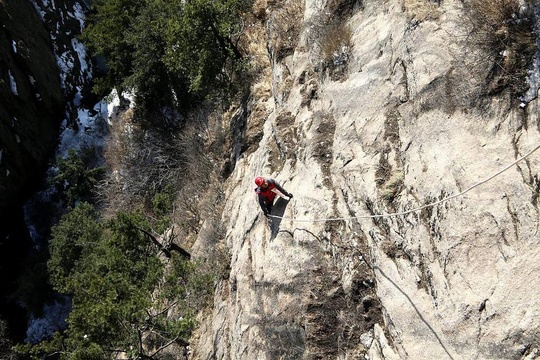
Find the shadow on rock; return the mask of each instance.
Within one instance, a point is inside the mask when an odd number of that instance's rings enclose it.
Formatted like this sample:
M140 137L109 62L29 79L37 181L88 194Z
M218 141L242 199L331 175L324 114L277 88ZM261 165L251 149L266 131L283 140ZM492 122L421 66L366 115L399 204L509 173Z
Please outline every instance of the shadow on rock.
M279 231L279 227L282 220L281 217L283 217L286 208L289 200L279 197L275 203L272 209L272 213L271 215L276 217L271 217L269 224L271 230L271 234L270 241L272 241L277 235Z

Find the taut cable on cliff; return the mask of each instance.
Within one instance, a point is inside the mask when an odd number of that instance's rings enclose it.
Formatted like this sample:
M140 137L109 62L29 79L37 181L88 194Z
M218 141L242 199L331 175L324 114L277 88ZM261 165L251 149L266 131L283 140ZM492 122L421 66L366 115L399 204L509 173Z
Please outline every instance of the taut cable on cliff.
M479 186L488 182L509 169L525 159L540 148L540 144L539 144L527 153L516 160L512 163L497 172L489 177L481 181L476 183L465 190L437 201L415 208L401 212L389 213L351 217L330 218L320 219L301 219L271 215L268 216L285 220L290 220L298 222L310 222L333 221L352 220L359 219L380 218L400 216L406 215L415 212L420 211L427 208L436 206L440 204L461 196Z

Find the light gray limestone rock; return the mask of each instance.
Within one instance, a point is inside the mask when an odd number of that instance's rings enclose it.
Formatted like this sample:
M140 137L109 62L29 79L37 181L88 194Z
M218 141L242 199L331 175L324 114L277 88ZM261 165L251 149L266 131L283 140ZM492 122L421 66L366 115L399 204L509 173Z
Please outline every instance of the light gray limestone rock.
M279 99L266 122L258 150L238 160L227 184L227 198L223 219L227 225L226 245L231 255L231 278L218 285L213 314L203 322L193 359L538 359L540 315L540 248L538 196L539 190L540 151L488 182L455 199L402 216L366 218L371 215L407 211L459 193L494 174L540 143L538 101L532 100L525 109L510 106L505 99L494 99L488 105L475 103L477 88L475 77L462 65L470 54L460 41L461 1L440 2L368 1L348 22L352 32L353 47L345 75L335 82L318 69L309 48L299 47L294 54L274 65L277 78L283 79L285 64L293 82L287 97L274 93ZM284 217L268 227L255 200L253 179L260 175L275 177L295 197L289 202L281 200L275 211ZM403 3L420 3L420 10L434 12L423 20L413 19ZM317 13L318 2L305 2L306 19ZM306 102L306 84L310 84L311 98Z

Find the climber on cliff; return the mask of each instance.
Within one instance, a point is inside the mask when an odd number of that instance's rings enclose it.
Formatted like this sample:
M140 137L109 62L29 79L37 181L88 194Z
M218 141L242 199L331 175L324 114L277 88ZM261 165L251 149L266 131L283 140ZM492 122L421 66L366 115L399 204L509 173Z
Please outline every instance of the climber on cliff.
M271 214L272 209L274 200L277 194L275 190L279 191L281 193L285 196L289 198L289 200L294 196L285 190L280 184L273 179L259 176L255 178L255 182L258 187L254 189L258 196L258 201L261 208L263 212L266 217Z

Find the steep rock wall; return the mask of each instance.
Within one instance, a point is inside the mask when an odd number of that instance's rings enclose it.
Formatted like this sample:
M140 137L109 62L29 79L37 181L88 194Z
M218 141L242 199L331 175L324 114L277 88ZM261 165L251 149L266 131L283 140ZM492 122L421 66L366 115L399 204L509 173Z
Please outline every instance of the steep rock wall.
M0 22L2 26L0 33L1 50L0 59L1 68L0 75L0 95L2 99L0 107L0 209L4 209L20 197L20 193L31 183L37 181L36 171L44 168L54 149L61 121L63 117L63 96L60 84L59 70L53 53L49 35L31 3L27 0L21 1L7 0L0 3Z
M540 143L537 99L522 107L513 107L508 99L479 98L476 75L465 64L472 60L470 49L460 42L463 28L461 1L407 2L391 1L366 1L348 22L352 30L352 50L345 67L332 74L316 61L307 31L303 33L294 52L271 58L273 68L271 108L258 149L240 156L229 179L223 219L228 228L225 240L231 257L231 278L218 284L213 313L202 323L191 358L199 359L533 359L538 357L540 297L536 294L539 286L538 183L540 152L462 196L406 215L368 218L372 215L407 211L458 193L502 169ZM275 177L294 197L289 203L281 199L273 213L285 218L267 225L255 200L253 178L259 175ZM308 24L325 5L316 2L305 2L304 22ZM248 129L259 121L248 119Z

